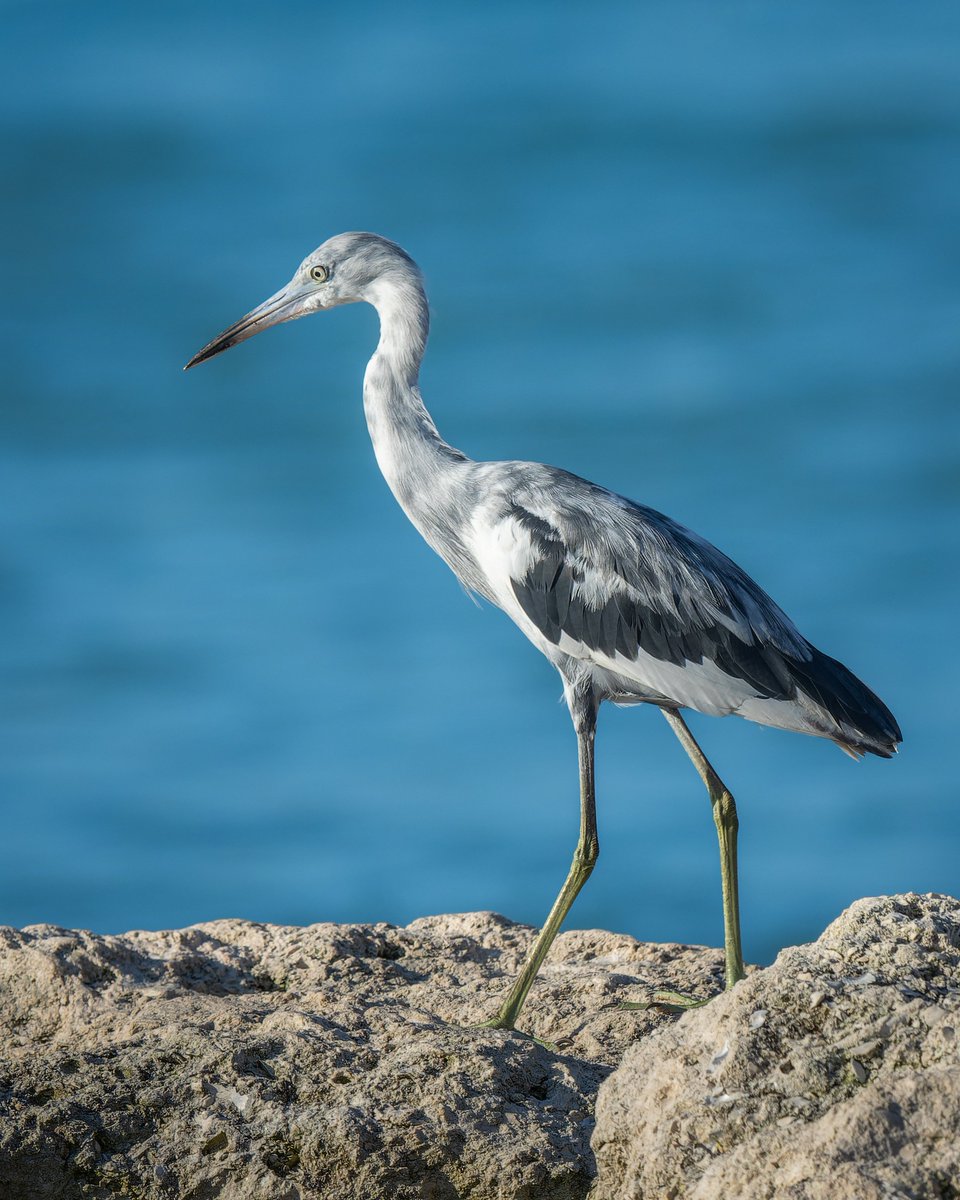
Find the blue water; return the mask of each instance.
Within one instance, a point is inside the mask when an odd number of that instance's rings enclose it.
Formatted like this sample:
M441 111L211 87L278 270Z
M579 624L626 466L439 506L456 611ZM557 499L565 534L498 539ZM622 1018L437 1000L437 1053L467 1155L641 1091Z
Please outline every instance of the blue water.
M659 5L77 4L5 3L0 86L3 385L0 389L0 920L123 929L237 915L268 921L407 919L429 912L490 907L538 923L561 881L577 834L575 746L556 675L500 613L476 609L407 523L376 472L358 393L377 330L373 312L352 308L276 330L185 376L180 366L208 338L283 284L304 254L335 231L368 227L400 240L424 266L435 311L423 390L446 437L478 458L526 457L563 465L665 511L708 536L752 572L822 649L843 659L890 703L907 738L899 761L851 763L830 745L730 720L691 719L740 804L745 947L759 961L821 927L855 896L906 889L960 891L955 741L960 514L960 71L960 12L954 4ZM655 711L604 711L597 754L602 859L571 920L660 939L718 942L720 922L715 840L707 802L686 759Z

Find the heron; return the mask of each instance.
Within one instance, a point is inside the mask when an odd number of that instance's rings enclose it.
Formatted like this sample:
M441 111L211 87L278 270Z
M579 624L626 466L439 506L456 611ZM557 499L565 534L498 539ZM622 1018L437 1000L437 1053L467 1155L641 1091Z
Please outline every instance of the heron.
M724 941L724 985L728 990L744 977L738 887L736 802L689 729L682 710L740 717L769 726L829 739L854 759L870 754L889 759L902 739L896 720L881 700L844 665L815 648L753 579L708 541L665 515L557 467L526 461L474 461L443 439L420 394L419 375L429 330L429 309L421 270L401 246L372 232L334 235L303 260L288 284L204 346L183 369L189 369L275 325L339 306L364 301L377 310L381 334L362 381L364 410L376 460L392 492L413 525L469 591L503 610L558 671L577 739L580 807L579 836L565 881L517 976L489 1026L512 1030L539 970L575 899L594 869L599 851L595 801L594 746L600 703L651 705L659 709L684 748L708 793L719 845ZM701 997L662 992L653 999L680 1007L704 1003Z

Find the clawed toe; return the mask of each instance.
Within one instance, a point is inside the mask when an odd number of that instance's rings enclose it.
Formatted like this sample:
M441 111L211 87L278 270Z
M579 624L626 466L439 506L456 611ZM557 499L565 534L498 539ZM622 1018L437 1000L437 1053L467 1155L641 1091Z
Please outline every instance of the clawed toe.
M696 997L688 994L670 990L661 990L654 993L646 1000L637 1002L622 1002L620 1006L623 1010L634 1011L641 1011L653 1008L661 1008L667 1011L682 1012L701 1007L707 1004L714 997Z

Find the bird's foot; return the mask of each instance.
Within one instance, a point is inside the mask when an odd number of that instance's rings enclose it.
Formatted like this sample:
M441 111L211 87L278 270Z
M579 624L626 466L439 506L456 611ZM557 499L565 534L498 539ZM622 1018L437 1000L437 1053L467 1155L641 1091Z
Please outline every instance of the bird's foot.
M557 1046L546 1040L516 1029L512 1022L498 1016L487 1021L468 1027L475 1030L498 1029L506 1030L518 1036L532 1041L553 1053L560 1053Z
M652 1008L661 1008L669 1012L683 1012L706 1005L714 997L696 997L688 994L670 990L663 990L656 992L646 1000L638 1002L622 1002L620 1006L623 1010L634 1011L640 1011Z
M668 1012L680 1013L702 1007L722 993L717 992L705 997L694 996L688 993L667 989L662 989L655 992L645 1000L638 1002L622 1002L620 1008L637 1011L653 1008L661 1008ZM726 967L724 991L728 991L746 976L741 959L728 959Z
M516 1032L513 1022L499 1015L491 1019L468 1027L472 1029L504 1029Z

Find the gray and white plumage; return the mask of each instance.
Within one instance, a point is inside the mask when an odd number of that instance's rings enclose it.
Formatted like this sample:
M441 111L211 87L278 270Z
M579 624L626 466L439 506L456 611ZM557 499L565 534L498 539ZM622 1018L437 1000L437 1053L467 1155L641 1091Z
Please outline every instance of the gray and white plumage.
M475 533L471 546L501 606L567 678L587 671L598 694L619 703L651 702L666 707L687 707L712 715L737 715L764 724L830 738L852 753L868 751L889 757L900 735L893 719L877 697L840 664L810 646L779 607L731 560L703 539L663 515L557 469L531 464L499 464L498 481L486 487L487 499L472 516Z
M895 720L878 697L841 664L813 647L765 592L733 562L704 539L665 516L560 469L529 462L474 462L442 440L416 386L429 326L429 312L419 269L402 248L372 233L348 233L330 239L304 261L288 286L196 354L189 367L276 323L353 301L369 301L379 312L382 337L363 378L365 412L379 467L408 517L466 587L502 609L558 669L568 689L588 687L598 702L651 703L667 709L690 708L713 715L736 715L763 724L831 739L848 753L892 756L902 736Z
M190 361L191 367L275 324L343 304L366 300L380 314L381 338L364 376L364 407L377 461L396 498L418 530L468 588L502 609L559 670L577 738L580 791L580 835L566 879L512 987L489 1026L512 1030L550 946L599 857L593 744L601 701L658 705L707 788L718 837L723 905L725 985L733 988L744 975L738 896L737 839L739 824L734 798L694 738L678 710L689 707L713 715L735 714L754 721L831 739L854 757L867 752L890 758L901 734L883 703L842 665L813 648L774 603L743 571L708 542L664 516L557 468L526 462L475 463L443 440L422 401L417 382L429 327L429 312L419 270L403 249L375 234L355 233L333 237L305 260L287 286L215 339ZM685 1007L703 1001L663 992L652 1001Z

